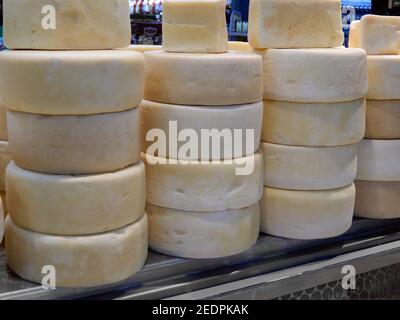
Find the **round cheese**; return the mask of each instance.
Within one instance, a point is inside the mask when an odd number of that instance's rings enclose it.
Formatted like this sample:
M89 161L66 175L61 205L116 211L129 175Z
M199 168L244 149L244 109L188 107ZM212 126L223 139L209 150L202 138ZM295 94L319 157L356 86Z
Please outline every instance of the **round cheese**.
M264 155L264 185L276 188L296 190L322 190L342 188L353 183L357 173L357 144L352 145L335 147L306 147L286 146L266 143L262 143L262 148Z
M131 276L142 268L147 257L148 235L147 218L145 214L141 220L126 227L110 232L87 236L59 236L49 235L33 232L19 227L7 216L5 232L7 238L6 247L7 262L10 268L23 279L41 284L46 274L42 273L44 267L49 266L54 268L57 287L92 287L121 281Z
M60 235L84 235L105 232L123 227L136 221L142 217L145 207L146 196L145 187L145 172L144 163L140 163L122 170L104 174L95 175L73 176L43 174L25 170L12 163L7 167L7 201L11 217L17 225L26 229L42 233Z
M128 0L120 0L32 0L14 1L4 1L4 35L6 47L10 49L37 49L60 50L83 49L109 49L128 46L131 39L131 31Z
M7 135L7 129L6 112L6 108L0 106L0 141L6 141L8 140Z
M6 141L0 141L0 192L5 192L6 190L6 182L5 184L6 178L5 180L6 174L6 168L8 165L12 160L12 158L9 149L9 143Z
M5 216L2 203L2 200L0 200L0 244L2 243L4 235L4 218Z
M356 100L365 97L368 89L366 52L360 49L331 48L333 49L271 49L262 51L264 62L264 99L271 100L278 100L294 102L340 102Z
M389 219L400 218L400 181L390 182L364 181L356 181L356 188L357 192L356 195L355 216L372 219Z
M190 136L195 135L196 139L196 151L186 157L195 160L202 159L202 154L201 149L204 141L208 142L210 146L209 151L209 159L231 159L237 157L242 157L253 154L259 149L261 138L263 107L261 102L245 105L216 107L182 106L152 102L144 100L140 106L140 110L142 146L142 151L145 152L154 144L154 137L150 134L159 130L166 134L165 143L165 150L157 150L155 155L160 157L177 159L180 156L175 152L170 152L170 146L169 139L172 138L177 145L177 150L192 142L192 138L185 136L185 139L177 139L187 131ZM217 155L213 154L213 141L220 141ZM242 147L239 154L235 157L235 151L233 147L240 144ZM248 144L247 140L251 135L255 136L252 140L253 145ZM205 139L202 139L202 133L206 133L205 130L210 130ZM241 133L237 139L235 136L235 132ZM250 134L245 130L251 130ZM231 144L232 148L227 148Z
M367 100L366 134L366 138L371 139L400 139L400 100Z
M373 100L400 100L400 92L399 88L400 84L400 79L399 75L400 71L400 55L385 55L381 56L377 55L368 56L368 71L369 89L367 98Z
M295 191L278 189L266 187L261 202L261 231L268 234L281 237L307 240L327 238L338 236L344 233L351 227L355 200L355 188L353 183L352 185L344 188L332 190L318 191Z
M130 50L139 52L143 53L149 51L157 51L162 50L162 46L160 45L130 45L129 47L125 48L120 48L123 50Z
M149 224L149 245L152 250L174 256L199 259L200 258L215 258L228 256L240 253L248 249L256 243L259 233L260 212L259 205L257 204L247 208L236 210L230 210L215 212L195 212L175 210L151 205L147 205L146 210L148 212Z
M349 48L359 48L361 47L360 38L360 21L358 20L351 22L349 36L349 40L348 42Z
M258 55L247 53L231 52L219 54L168 53L161 51L145 52L146 62L146 68L145 99L165 103L185 105L204 105L212 106L244 104L262 101L262 60Z
M117 170L133 164L140 160L140 146L139 113L138 108L117 113L81 116L47 116L8 111L8 123L10 151L15 162L23 168L34 171L57 174L87 174L107 172Z
M400 181L400 140L362 140L358 146L358 167L357 180L372 181Z
M4 192L0 192L0 196L2 203L2 205L5 218L6 217L8 213L7 206L6 197L6 193Z
M0 52L0 104L11 110L38 114L57 115L72 115L109 113L127 110L138 106L142 99L144 83L144 57L140 53L121 50L111 50L107 51L6 51Z
M251 206L258 202L262 195L263 183L263 162L262 153L258 152L254 155L233 160L215 161L180 161L156 157L146 154L141 154L146 166L147 196L147 202L154 205L174 209L190 211L221 211L231 209L240 209Z
M250 53L253 52L253 48L250 46L248 42L238 41L229 41L228 43L228 47L229 51L234 51Z
M364 99L360 99L354 101L338 103L297 103L267 100L264 101L264 122L262 136L262 141L278 144L315 147L325 147L347 145L356 143L363 139L365 132L365 126L366 108Z

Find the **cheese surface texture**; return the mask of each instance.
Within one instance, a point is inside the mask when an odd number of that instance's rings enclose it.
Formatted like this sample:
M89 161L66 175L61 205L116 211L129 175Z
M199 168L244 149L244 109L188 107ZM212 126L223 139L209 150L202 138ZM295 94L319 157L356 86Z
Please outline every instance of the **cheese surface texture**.
M229 161L220 161L220 163L193 161L183 163L178 160L176 164L170 163L165 164L166 159L154 157L150 155L141 154L146 165L147 195L147 202L154 205L174 209L190 211L221 211L231 209L239 209L251 206L257 203L261 197L263 186L263 154L259 152L254 155ZM238 168L245 169L244 175L238 175Z
M400 214L399 210L400 206L400 181L387 182L367 181L356 181L356 188L357 192L356 197L355 216L360 217L374 219L391 219L400 218Z
M42 269L46 265L54 266L56 273L56 287L90 287L112 283L126 279L141 269L145 262L147 256L148 236L148 225L146 214L137 222L120 229L106 233L87 236L57 236L38 233L26 230L17 226L8 215L6 221L5 234L7 239L6 246L7 263L12 270L23 279L41 284L43 276Z
M12 160L12 159L9 148L9 143L6 141L0 141L0 192L5 192L6 188L5 180L6 168L8 165Z
M253 51L253 49L248 42L238 41L229 41L228 43L228 47L229 51L236 51L241 52L252 53Z
M149 51L157 51L162 50L162 46L160 45L130 45L129 47L125 48L120 48L123 50L128 50L137 51L143 53Z
M294 102L340 102L357 100L365 97L368 89L366 55L364 50L358 49L333 48L331 49L272 49L258 52L262 54L264 61L264 99L269 100L278 100Z
M338 236L344 233L351 227L355 200L355 188L353 183L352 185L344 188L332 190L318 191L295 191L270 188L266 187L260 204L261 208L261 231L268 234L281 237L307 240L327 238Z
M163 50L173 52L211 53L219 53L226 52L228 48L228 37L225 12L226 8L226 0L163 0Z
M144 82L144 57L141 53L122 50L110 50L106 51L0 51L0 105L12 110L37 114L58 115L73 115L107 113L116 112L130 109L138 106L142 99Z
M357 143L364 137L365 131L365 126L366 108L364 99L360 99L354 101L338 103L298 103L268 100L264 100L264 122L262 136L263 141L272 143L297 146L324 147L346 145Z
M250 1L249 18L249 42L253 48L324 48L337 47L343 45L344 38L343 34L341 16L341 4L340 0L254 0Z
M7 129L6 112L6 108L0 106L0 141L6 141L8 140L7 135Z
M7 202L11 217L17 225L29 230L47 234L66 235L84 235L105 232L123 227L140 219L144 213L146 195L145 190L145 172L144 163L140 163L122 170L104 174L77 176L53 175L37 173L19 168L13 163L7 167Z
M0 196L2 203L2 205L5 218L6 217L8 213L7 206L6 197L6 193L4 192L0 192Z
M400 181L400 140L363 140L358 145L358 167L357 180L374 181Z
M3 5L4 15L4 35L6 47L10 49L33 49L56 50L109 49L129 46L131 38L131 32L129 6L128 1L122 0L20 0L5 0Z
M361 44L360 43L360 22L361 21L357 20L352 22L350 26L349 39L349 43L348 41L349 48L360 48Z
M145 100L184 105L201 105L212 106L242 104L257 102L262 100L262 58L255 54L232 52L217 54L168 53L161 51L145 52L146 67Z
M373 139L400 139L400 100L367 100L366 134L366 138Z
M81 116L48 116L9 111L8 118L10 152L18 165L29 170L47 173L60 174L87 174L114 171L132 165L140 160L140 145L139 112L138 108L126 111L117 113Z
M342 188L353 183L357 173L357 144L337 147L301 147L262 143L262 148L264 155L264 185L276 188L295 190L322 190Z
M228 256L240 253L248 249L256 243L259 233L260 210L258 204L243 209L214 212L195 212L175 210L151 205L147 204L146 209L149 220L149 242L150 248L158 252L179 257L192 258L215 258Z
M0 244L2 243L4 235L4 222L5 216L3 208L2 202L0 199Z
M165 150L159 150L154 155L166 158L171 158L175 159L179 158L179 153L170 152L169 136L176 135L175 142L177 142L177 151L190 142L189 138L181 139L184 141L177 141L179 135L183 135L183 130L189 130L188 135L197 135L201 140L199 144L196 139L197 147L196 151L186 157L195 160L200 160L202 154L201 150L203 141L209 141L209 159L230 159L253 154L259 149L261 137L263 108L262 102L244 105L217 107L193 106L189 106L165 104L144 100L140 107L140 118L142 146L142 151L146 153L149 148L154 144L151 134L151 130L161 130L167 134L166 145ZM234 143L242 145L242 151L235 156L235 152L234 148L228 148L231 150L224 151L225 143L229 145L229 141L234 147ZM217 154L212 153L213 138L221 141ZM252 140L253 146L247 144L248 135L245 130L251 130L254 137ZM239 138L235 138L235 130L242 130ZM205 134L205 130L211 130L207 133L208 138L202 139L202 133ZM226 139L223 132L226 131Z

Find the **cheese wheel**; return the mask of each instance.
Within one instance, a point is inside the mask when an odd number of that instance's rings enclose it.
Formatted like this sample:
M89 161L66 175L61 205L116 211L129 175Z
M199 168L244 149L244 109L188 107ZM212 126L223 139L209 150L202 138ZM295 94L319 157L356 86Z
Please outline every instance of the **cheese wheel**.
M41 284L45 274L41 274L44 266L53 266L56 273L56 287L92 287L121 281L131 276L141 269L145 262L147 256L148 236L148 226L146 214L137 222L115 231L87 236L60 236L48 235L34 232L18 227L8 215L6 220L5 233L7 239L6 246L7 263L12 270L23 279Z
M0 104L11 110L38 114L55 115L74 115L108 113L127 110L138 106L142 99L144 83L144 58L140 53L123 50L110 50L106 51L0 51Z
M201 105L212 106L244 104L262 101L262 59L257 55L248 53L232 52L220 54L169 53L161 51L145 52L146 65L145 99L165 103L185 105Z
M109 49L128 46L131 39L131 31L128 1L122 0L45 0L4 0L4 35L6 47L10 49L34 49L57 50L86 49Z
M286 146L266 143L262 143L262 148L264 155L264 185L270 187L295 190L322 190L342 188L353 183L357 173L357 144L345 146L320 148L321 147L306 147Z
M261 231L268 234L281 237L306 240L328 238L338 236L344 233L351 227L355 200L355 186L353 184L344 188L331 190L319 191L295 191L278 189L266 187L260 204L261 208Z
M162 50L162 46L160 45L130 45L129 47L125 48L120 48L123 50L130 50L139 52L143 53L149 51L157 51Z
M358 20L351 22L349 34L349 40L348 42L349 48L360 48L361 44L360 43L360 21Z
M57 174L87 174L107 172L117 170L133 164L140 160L140 146L139 113L138 108L122 112L109 114L81 116L47 116L8 111L8 123L10 151L16 163L23 168L34 171Z
M0 106L0 141L6 141L8 140L7 135L7 129L6 112L6 108Z
M368 71L369 89L367 98L373 100L400 100L400 90L399 92L400 80L399 76L400 70L400 55L385 55L383 56L368 56Z
M242 52L251 53L253 52L253 48L250 46L248 42L238 41L229 41L228 44L228 50L231 51L235 51Z
M4 192L0 192L0 196L2 203L2 205L5 218L6 217L8 213L7 206L6 197L6 193Z
M6 174L6 168L8 165L12 160L12 158L9 149L9 143L6 141L0 141L0 191L5 193L6 189L6 182L5 184L6 178L5 180Z
M167 137L156 140L163 143L163 147L160 148L153 154L160 157L178 159L180 154L176 152L170 152L170 145L169 140L172 138L177 145L177 150L181 150L186 145L191 143L192 139L187 136L181 142L180 135L196 135L196 140L195 151L185 157L186 159L201 160L203 142L209 144L209 155L208 159L230 159L254 154L259 148L261 137L263 106L261 102L245 105L217 107L182 106L152 102L144 100L140 107L142 151L146 153L155 143L152 133L161 130ZM219 148L215 149L218 153L213 155L213 141L220 141ZM242 145L242 150L235 155L235 151L233 146ZM253 146L246 142L253 136L255 137L251 139ZM240 133L239 138L235 138L235 132ZM203 140L202 133L206 136ZM230 144L233 148L227 148ZM246 131L251 129L251 133Z
M4 218L5 216L2 203L2 200L0 200L0 244L2 243L4 235Z
M356 143L363 139L365 132L365 126L366 108L364 99L360 99L354 101L338 103L296 103L280 101L264 100L264 122L262 136L262 141L278 144L315 147L325 147L347 145Z
M122 170L110 173L95 175L73 176L41 174L25 170L12 163L7 167L7 201L12 219L19 226L29 230L47 234L64 235L84 235L105 232L123 227L140 219L143 215L146 200L145 183L145 172L144 163L140 163Z
M366 181L356 181L356 188L357 192L356 195L355 216L372 219L389 219L400 218L400 181L388 182Z
M368 89L366 55L364 50L358 49L333 48L331 49L273 49L261 51L264 59L264 99L271 100L278 100L294 102L340 102L356 100L365 97Z
M372 181L400 181L400 140L363 140L358 145L358 167L357 180Z
M146 208L149 220L149 244L151 249L155 251L174 256L189 258L215 258L228 256L240 253L248 249L256 243L259 233L260 211L258 204L243 209L214 212L195 212L175 210L151 205L147 204Z
M366 134L365 138L372 139L400 139L400 100L367 100Z
M147 196L147 202L154 205L174 209L190 211L202 211L211 212L232 209L239 209L254 205L261 198L263 186L263 162L262 153L258 152L254 155L233 160L207 162L195 161L170 160L146 154L141 154L146 166Z

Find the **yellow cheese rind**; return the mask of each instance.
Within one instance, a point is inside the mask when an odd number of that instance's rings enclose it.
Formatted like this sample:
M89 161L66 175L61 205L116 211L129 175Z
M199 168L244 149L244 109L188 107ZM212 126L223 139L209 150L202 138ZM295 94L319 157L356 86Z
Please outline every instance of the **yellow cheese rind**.
M92 287L121 281L131 276L141 269L145 262L147 256L148 236L148 224L146 214L137 222L117 230L105 233L87 236L59 236L49 235L33 232L19 227L7 216L5 232L7 238L6 247L7 262L10 268L23 279L41 284L43 277L42 270L43 266L54 266L56 273L56 287Z
M341 188L352 184L357 174L357 145L319 148L321 147L301 147L262 143L262 148L264 155L264 185L275 188L295 190L324 190Z
M291 0L253 0L250 2L249 17L249 42L253 48L328 48L342 46L344 39L341 18L341 4L340 0L299 0L295 1Z
M264 100L264 121L262 137L262 141L279 144L298 146L321 147L325 147L347 145L356 143L363 139L365 132L365 126L366 108L364 99L359 99L354 101L338 103L298 103L268 100Z
M161 51L145 52L146 64L146 70L145 99L164 103L184 105L194 105L217 106L254 103L262 100L262 59L257 55L248 53L232 52L216 54L169 53Z
M22 168L33 171L56 174L91 174L108 172L124 168L138 162L140 157L139 109L134 109L117 113L81 116L48 116L8 111L8 121L10 152L15 162Z
M6 141L8 140L7 133L7 129L6 112L6 108L0 106L0 141Z
M141 53L122 50L110 50L106 51L1 51L0 56L0 104L9 109L24 112L49 115L74 115L108 113L127 110L138 106L143 97L144 77L144 57Z
M365 137L369 139L400 139L400 100L388 100L384 101L380 100L367 100L366 134Z
M350 26L349 39L349 43L348 41L349 48L359 48L361 47L360 38L360 22L361 21L357 20L352 22Z
M131 31L128 1L122 0L46 0L5 0L3 5L4 11L4 35L6 47L10 49L60 50L111 49L130 45ZM49 10L41 11L49 5L55 9L55 25L50 29L43 28L42 22L49 26Z
M175 210L151 205L147 204L146 208L149 220L149 244L151 249L155 251L174 256L199 259L224 257L240 253L248 249L256 243L259 232L260 210L258 204L243 209L214 212L195 212Z
M202 130L217 130L222 134L223 130L229 129L232 145L242 143L242 152L238 157L242 157L253 154L259 149L261 138L263 107L261 102L252 104L220 107L190 106L173 105L154 102L144 100L139 108L140 116L142 151L146 153L147 149L155 142L150 139L146 139L147 134L152 130L162 129L169 137L174 134L172 129L169 128L171 122L176 122L177 132L178 134L186 129L196 133L201 140ZM212 143L210 138L210 144L209 159L231 159L235 157L234 150L230 150L227 154L224 151L224 143L221 143L219 155L213 155L211 148ZM169 151L169 139L166 139L166 149L164 153L158 152L154 155L166 158L178 158L179 156ZM254 145L251 149L246 143L246 130L253 130L254 136ZM189 155L191 159L197 160L201 159L201 143L199 143L197 155ZM239 142L233 138L235 130L242 130L241 139ZM177 141L177 148L178 150L189 141ZM222 139L219 141L226 141Z
M146 154L141 154L146 166L147 196L147 202L154 205L174 209L189 211L203 211L210 212L244 208L254 205L261 198L263 186L263 154L259 152L254 155L230 161L226 160L219 163L208 162L204 164L199 161L190 161L190 163L183 163L178 160L176 164L165 162L159 162L167 160ZM246 175L239 175L238 169L247 166Z
M355 187L353 183L352 185L344 188L332 190L318 191L299 191L285 190L266 187L260 204L261 208L261 231L268 234L281 237L307 240L328 238L341 235L349 229L352 223L353 214L355 199Z
M359 180L355 182L357 192L356 197L355 216L364 218L375 219L389 219L400 218L400 181L388 182L366 181Z
M357 49L333 48L331 49L271 49L258 52L263 56L264 62L264 99L269 100L277 100L293 102L340 102L351 101L364 98L367 93L368 87L366 54L364 50Z
M4 235L4 222L5 216L3 207L2 200L0 200L0 244L2 243Z
M243 52L247 53L251 53L253 52L253 48L250 46L248 42L238 41L229 41L228 44L228 50L231 51Z
M10 152L9 143L6 141L0 141L0 192L5 192L6 190L6 168L8 165L12 160L11 154Z
M73 176L43 174L25 170L12 163L7 167L7 201L11 217L16 224L23 228L41 233L59 235L86 235L110 231L124 227L140 219L143 215L146 200L145 183L145 165L141 162L136 165L122 170L104 174L95 175Z
M372 181L400 181L400 140L363 140L358 145L358 167L357 180Z

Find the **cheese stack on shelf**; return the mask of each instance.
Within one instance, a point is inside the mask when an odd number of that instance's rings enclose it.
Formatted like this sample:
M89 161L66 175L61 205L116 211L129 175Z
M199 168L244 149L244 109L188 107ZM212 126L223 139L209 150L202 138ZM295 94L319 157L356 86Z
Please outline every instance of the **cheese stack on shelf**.
M128 46L130 39L129 9L127 0L51 0L23 1L5 0L4 4L5 44L10 49L37 49L37 51L13 50L0 52L0 104L7 108L8 136L13 162L7 167L6 184L9 215L6 221L6 255L10 268L22 278L38 283L42 283L43 267L54 267L56 287L85 287L105 284L122 280L132 275L142 267L147 255L147 218L145 214L145 168L140 159L139 120L138 105L142 99L144 86L144 57L138 53L108 49ZM43 7L55 9L56 25L54 30L42 29ZM25 7L29 3L30 11Z
M258 151L261 133L263 108L262 103L262 60L258 55L227 51L228 44L225 17L225 0L166 0L163 9L163 27L164 51L146 52L146 74L145 99L140 108L143 158L146 163L147 195L147 211L149 218L149 245L153 250L175 256L191 258L211 258L227 256L239 253L249 248L256 242L259 232L259 203L262 193L262 154ZM203 140L202 131L208 129L233 135L233 129L250 130L255 135L246 140L243 134L236 138L235 143L240 144L250 141L249 146L244 145L242 150L224 153L224 144L232 143L232 137L226 139L220 144L211 148L208 134ZM251 168L241 176L240 169ZM220 135L216 133L212 136L219 141Z
M379 219L400 218L400 90L400 18L368 15L353 24L350 36L352 46L359 47L365 49L368 55L369 91L367 97L367 115L365 139L359 145L358 172L356 184L357 192L355 215L361 217Z
M339 48L343 42L340 0L250 0L249 43L264 59L264 120L262 136L264 157L264 193L261 203L261 231L276 236L300 239L313 239L337 236L345 232L352 224L355 196L354 180L356 176L357 158L357 143L363 138L365 131L365 96L367 92L367 77L366 56L364 50Z
M0 106L0 195L3 205L4 214L7 215L6 198L5 192L6 190L5 178L7 165L11 162L11 155L9 149L7 134L6 108Z

